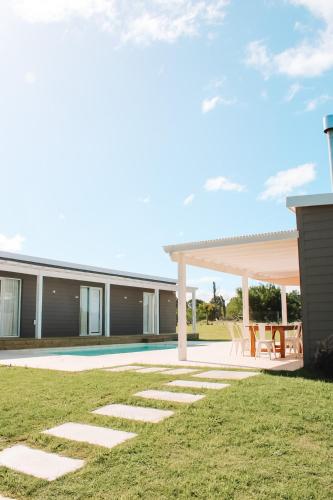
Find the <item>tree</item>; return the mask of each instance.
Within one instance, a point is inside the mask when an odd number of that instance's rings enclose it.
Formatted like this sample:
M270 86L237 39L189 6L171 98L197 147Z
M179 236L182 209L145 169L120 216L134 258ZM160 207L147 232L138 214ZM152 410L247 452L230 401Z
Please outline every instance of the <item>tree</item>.
M249 296L250 316L253 321L260 322L279 322L281 319L281 292L279 288L271 284L267 285L262 285L254 286L249 288ZM295 290L287 294L288 321L298 321L301 317L301 300L299 292ZM242 318L242 289L238 288L236 291L236 296L231 299L227 306L227 317L231 319L238 319Z
M222 295L217 295L216 292L216 284L213 280L213 298L209 302L215 306L215 315L214 319L218 319L218 320L226 316L226 308L225 301Z

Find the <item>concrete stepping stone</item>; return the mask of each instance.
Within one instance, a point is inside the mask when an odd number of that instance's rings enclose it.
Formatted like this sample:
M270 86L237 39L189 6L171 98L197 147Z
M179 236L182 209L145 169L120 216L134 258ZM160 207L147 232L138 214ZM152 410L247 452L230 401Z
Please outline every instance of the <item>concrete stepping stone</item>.
M147 367L145 368L141 368L137 370L136 369L137 373L150 373L161 372L167 370L167 368L163 367Z
M164 385L178 387L198 388L209 389L213 389L218 390L226 388L230 386L230 384L228 384L200 381L193 381L179 380L175 380Z
M29 475L49 481L52 481L70 472L76 471L84 465L84 461L82 460L65 457L52 453L45 452L40 450L30 448L23 445L15 445L0 452L0 465Z
M103 370L105 371L117 372L134 371L140 369L141 367L133 365L127 365L125 366L120 366L112 368L107 368Z
M108 448L112 448L132 438L137 436L137 434L130 432L126 432L92 425L69 422L47 430L42 433L66 439L102 446Z
M217 379L221 379L240 380L255 376L260 374L257 372L248 372L221 370L212 370L210 371L202 372L198 374L193 375L193 377L204 378Z
M0 500L15 500L9 497L7 497L0 495Z
M93 413L108 416L118 417L133 420L154 423L160 422L174 414L174 411L155 409L156 408L141 407L129 405L121 404L111 404L100 408L92 412Z
M205 395L192 394L176 392L172 392L155 390L148 390L142 391L133 395L149 399L152 399L166 401L182 403L193 403L204 398Z
M164 371L163 370L163 374L170 375L184 375L192 373L199 371L198 370L187 368L175 368L177 369L172 369Z

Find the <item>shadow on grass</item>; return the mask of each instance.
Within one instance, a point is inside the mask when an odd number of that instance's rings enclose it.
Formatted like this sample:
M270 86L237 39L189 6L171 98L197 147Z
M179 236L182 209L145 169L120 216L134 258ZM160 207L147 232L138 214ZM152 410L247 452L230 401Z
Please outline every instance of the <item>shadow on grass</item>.
M318 370L314 368L303 368L293 371L280 370L282 371L275 370L273 371L267 370L263 370L262 372L269 375L274 376L279 376L291 378L302 378L308 380L313 380L322 381L330 383L333 383L333 378Z

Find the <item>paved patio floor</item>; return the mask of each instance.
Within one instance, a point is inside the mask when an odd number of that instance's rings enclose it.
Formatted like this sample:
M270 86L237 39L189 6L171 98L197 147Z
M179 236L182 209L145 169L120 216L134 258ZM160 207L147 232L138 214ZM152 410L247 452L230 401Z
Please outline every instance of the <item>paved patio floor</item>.
M136 352L116 354L110 354L95 356L82 356L49 354L49 349L17 350L0 351L0 364L7 365L56 370L75 372L123 365L142 364L148 365L202 367L222 368L232 367L277 370L295 370L302 367L303 361L292 356L288 356L284 359L274 359L270 360L268 356L264 354L259 358L230 354L230 342L207 342L206 345L188 346L188 361L179 361L177 348L173 349L144 352Z

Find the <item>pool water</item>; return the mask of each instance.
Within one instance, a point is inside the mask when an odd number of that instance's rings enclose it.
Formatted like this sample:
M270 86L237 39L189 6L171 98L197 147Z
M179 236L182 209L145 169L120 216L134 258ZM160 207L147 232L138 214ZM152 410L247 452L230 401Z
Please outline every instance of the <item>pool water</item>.
M54 355L89 356L95 356L126 353L139 352L146 352L158 350L177 349L177 342L167 343L160 342L162 343L151 343L147 344L143 343L129 344L122 344L93 347L67 348L59 350L54 349L48 353ZM198 342L188 342L189 346L201 346L206 344Z

